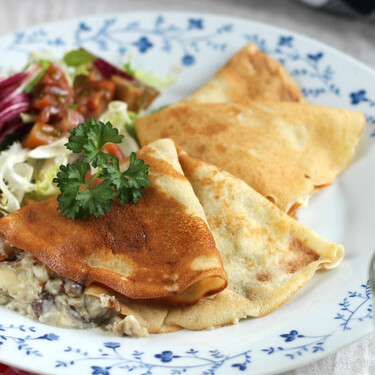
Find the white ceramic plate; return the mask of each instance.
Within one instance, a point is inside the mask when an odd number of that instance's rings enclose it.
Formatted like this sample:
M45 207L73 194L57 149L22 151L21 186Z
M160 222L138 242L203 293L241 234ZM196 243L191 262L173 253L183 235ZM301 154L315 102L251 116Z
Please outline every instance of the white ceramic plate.
M313 103L364 111L368 119L367 127L358 147L355 160L334 184L313 197L308 208L299 210L300 220L330 240L344 244L346 251L345 260L336 270L319 273L281 308L263 318L242 321L237 325L204 332L183 331L141 339L123 338L86 331L66 330L40 324L0 307L0 361L35 372L50 374L183 374L239 374L246 372L253 374L272 373L298 367L320 358L362 337L372 329L370 292L367 271L371 254L375 247L375 217L374 213L375 193L375 146L375 74L371 70L347 56L315 41L289 31L244 20L200 14L152 12L147 13L117 14L59 22L15 33L0 39L1 69L6 72L11 68L16 70L24 67L29 51L50 50L61 56L66 49L81 45L113 62L119 62L130 52L135 66L151 70L161 76L181 67L177 82L155 103L155 107L177 101L204 83L244 44L253 41L263 50L281 61L303 89L306 98Z

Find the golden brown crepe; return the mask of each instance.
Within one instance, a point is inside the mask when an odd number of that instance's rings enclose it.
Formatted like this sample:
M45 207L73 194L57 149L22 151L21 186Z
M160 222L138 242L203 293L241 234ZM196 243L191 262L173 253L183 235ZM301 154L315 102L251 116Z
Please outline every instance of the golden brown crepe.
M176 149L171 140L160 140L138 151L137 155L150 165L149 172L149 187L143 190L143 195L137 204L129 204L125 206L115 201L113 211L97 218L71 220L61 216L55 198L29 205L0 219L0 230L11 245L30 253L61 276L66 277L86 286L94 282L107 286L128 297L142 299L161 299L178 304L188 304L224 289L227 283L227 277L210 231L207 225L203 210L179 164Z
M345 169L353 157L355 147L364 128L365 118L362 113L340 109L296 103L278 102L268 103L252 102L247 105L228 103L181 104L170 107L158 112L138 119L136 123L136 131L141 144L145 145L161 137L170 137L190 155L214 164L240 178L273 202L284 211L291 213L300 205L305 203L311 194L317 190L332 183L338 174Z
M208 103L235 102L242 103L253 100L304 102L299 87L279 62L273 59L258 49L255 44L251 43L243 48L229 60L223 68L216 74L214 78L182 101L184 103L192 102L197 103Z
M119 297L123 314L132 315L151 333L169 332L183 328L195 330L206 329L236 323L239 319L264 316L282 305L308 281L319 268L331 269L337 266L343 258L344 250L342 246L324 239L283 212L241 180L220 169L215 166L190 157L185 152L179 151L180 162L186 175L202 205L228 275L228 288L214 296L203 299L193 306L183 307L162 307L146 302L130 300ZM102 289L91 288L85 292L99 297L111 293Z

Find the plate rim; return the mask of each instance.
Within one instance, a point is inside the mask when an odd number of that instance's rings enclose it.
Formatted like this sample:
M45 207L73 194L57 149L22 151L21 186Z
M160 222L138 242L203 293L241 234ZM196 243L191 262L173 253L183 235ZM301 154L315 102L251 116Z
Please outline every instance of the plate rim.
M363 62L358 60L354 57L338 49L304 34L283 27L271 25L267 23L241 17L235 16L203 12L187 11L161 10L156 9L148 11L141 11L121 12L117 13L111 12L100 14L87 15L40 23L35 25L8 33L0 35L0 43L7 38L12 38L14 34L20 31L30 31L40 27L50 28L57 24L71 23L98 18L99 19L104 19L107 17L114 17L118 18L127 17L134 17L143 15L156 16L160 14L169 16L175 14L186 17L193 16L205 17L215 19L219 18L230 21L234 23L239 22L248 23L258 27L269 29L278 34L286 33L295 36L300 40L305 41L309 44L321 46L324 50L329 52L348 61L351 64L356 65L361 69L375 78L375 70L370 67ZM301 366L305 366L311 363L326 357L331 354L348 346L359 340L374 330L373 326L370 330L356 338L347 342L343 345L327 351L320 355L305 361L301 364L296 364L292 361L290 366L283 367L281 371L287 371ZM29 367L16 365L15 367L23 368L27 371L31 371ZM10 362L11 367L15 365ZM51 46L52 51L55 48ZM3 364L7 362L2 360ZM32 319L30 322L34 322Z
M62 24L68 22L77 22L83 19L130 16L139 14L142 15L157 15L157 13L166 14L191 15L195 15L212 18L220 18L237 21L251 23L258 26L269 28L276 32L286 32L292 34L313 44L317 44L322 46L326 49L335 54L341 55L341 56L355 64L359 65L370 74L375 75L375 68L371 67L364 62L358 59L346 52L341 51L340 49L324 42L318 40L306 34L283 27L274 25L259 21L238 16L224 15L220 13L197 12L180 10L180 11L156 9L154 10L145 10L115 13L111 11L100 14L84 15L81 17L70 17L58 20L48 22L44 22L23 28L18 29L12 32L8 32L0 35L0 43L3 38L11 38L15 33L25 31L30 31L36 28L45 27L50 27L56 24Z

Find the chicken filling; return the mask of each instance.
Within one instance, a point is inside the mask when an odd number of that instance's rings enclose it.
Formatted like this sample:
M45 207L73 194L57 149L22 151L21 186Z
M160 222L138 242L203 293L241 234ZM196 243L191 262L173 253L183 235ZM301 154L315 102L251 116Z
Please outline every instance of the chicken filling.
M93 329L110 332L119 335L126 335L138 337L148 336L147 329L141 326L134 316L125 316L121 314L119 304L114 297L103 296L103 298L99 298L85 294L83 286L60 276L49 269L30 254L24 251L11 247L5 239L0 239L0 304L13 311L17 311L26 316L38 320L43 323L66 328ZM108 298L114 299L109 303Z

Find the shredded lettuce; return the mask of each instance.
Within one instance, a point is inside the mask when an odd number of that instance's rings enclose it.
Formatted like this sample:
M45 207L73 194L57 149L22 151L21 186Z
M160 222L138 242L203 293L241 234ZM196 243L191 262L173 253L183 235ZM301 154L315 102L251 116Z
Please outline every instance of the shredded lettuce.
M67 160L69 155L71 155L71 151L67 149L66 150L65 143L69 142L67 138L60 138L60 139L50 144L37 147L31 150L27 153L28 158L35 159L47 159L54 158L56 162L60 162Z
M76 68L74 72L74 77L78 76L79 75L83 75L88 76L90 73L91 63L83 63L76 67Z
M0 210L6 213L12 212L20 208L21 203L25 193L31 190L32 184L30 183L33 172L33 167L25 163L27 151L23 149L17 141L6 151L1 152L0 157L0 181L1 197Z
M147 85L159 90L163 90L169 87L175 83L177 77L173 77L169 74L164 77L159 77L154 74L155 73L149 72L145 72L142 70L137 69L136 71L135 69L135 77L142 82Z
M131 66L131 62L128 62L120 67L130 74L143 83L154 88L158 90L163 90L169 87L175 83L177 77L174 77L169 74L164 77L157 76L152 72L146 72L140 69L135 69Z
M58 164L53 160L49 158L44 164L35 181L34 188L33 186L34 197L39 200L45 199L59 193L59 189L57 188L56 184L52 182L56 175L59 170L60 164Z
M35 181L30 192L35 199L45 199L59 193L59 190L53 182L53 180L59 170L60 165L68 164L69 158L73 153L64 146L68 142L68 138L62 138L50 144L38 147L28 152L27 156L29 161L32 162L32 159L37 160L41 160L43 163L39 173L35 169L34 174Z
M129 156L131 152L136 152L139 148L137 142L128 131L128 127L134 123L130 116L134 116L133 113L127 111L127 103L122 101L112 101L109 105L107 111L100 117L100 121L107 122L111 122L113 126L117 128L120 134L125 135L122 141L119 145L121 149L125 156Z
M127 107L127 103L122 101L112 101L109 105L107 111L100 116L100 121L105 122L110 121L114 127L116 127L122 135L124 132L124 125L131 122L131 120L128 114Z
M58 193L58 190L52 181L55 176L61 164L67 164L72 153L63 145L67 142L67 138L62 138L55 142L48 145L38 147L32 150L23 149L21 145L17 142L12 145L9 149L0 153L0 185L1 195L0 210L6 213L12 212L20 208L22 201L26 194L30 194L38 199L44 199ZM36 167L41 164L41 169ZM35 181L31 181L34 177Z

